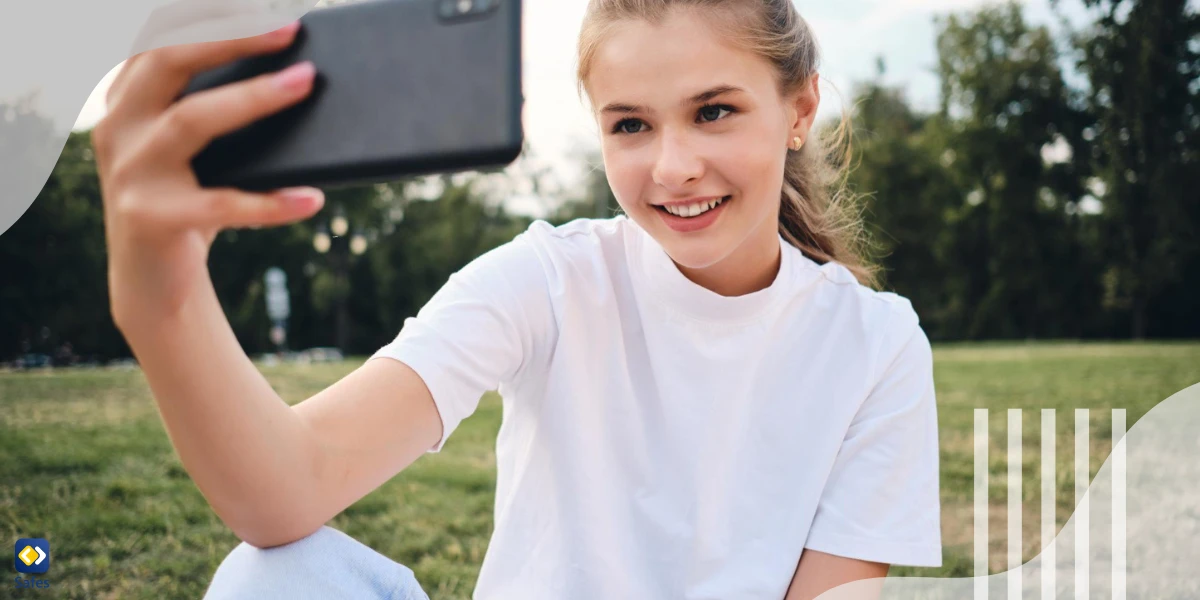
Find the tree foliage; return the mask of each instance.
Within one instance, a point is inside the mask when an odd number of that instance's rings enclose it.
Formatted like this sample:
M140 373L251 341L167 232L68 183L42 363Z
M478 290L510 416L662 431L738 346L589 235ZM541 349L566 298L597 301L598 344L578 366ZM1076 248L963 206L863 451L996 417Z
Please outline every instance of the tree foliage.
M1200 19L1184 0L1070 0L1083 3L1097 19L1057 40L1047 28L1029 25L1016 2L945 15L936 20L940 107L927 113L913 108L901 90L882 84L883 59L878 80L860 83L854 95L856 165L848 179L855 192L866 195L865 216L889 289L911 298L931 338L1200 337L1200 311L1196 310L1200 263L1200 109ZM479 173L326 190L327 206L313 219L287 227L223 232L213 246L209 265L219 297L242 344L250 353L271 350L263 275L273 265L286 271L291 298L290 347L333 346L340 321L347 322L346 351L368 354L389 341L457 269L524 230L531 219L506 212L503 201L514 186L489 186ZM129 354L109 315L101 200L88 131L71 134L53 171L32 207L0 239L0 361L28 352L54 354L68 344L79 354L110 358ZM587 175L578 189L559 192L565 202L546 219L557 225L576 218L609 217L619 211L597 153L582 153ZM15 144L50 125L21 106L0 106L0 144ZM337 213L348 219L352 230L323 254L314 248L314 237ZM358 258L346 250L355 233L370 243ZM545 174L532 178L536 193Z

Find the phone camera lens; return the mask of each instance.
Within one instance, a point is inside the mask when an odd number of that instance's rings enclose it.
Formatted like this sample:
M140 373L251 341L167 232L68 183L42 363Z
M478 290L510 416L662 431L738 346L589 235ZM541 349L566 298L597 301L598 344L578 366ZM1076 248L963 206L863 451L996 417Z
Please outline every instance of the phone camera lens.
M441 18L446 19L454 19L460 17L466 17L470 15L479 15L489 12L494 8L499 5L500 0L441 0L438 4L438 13Z

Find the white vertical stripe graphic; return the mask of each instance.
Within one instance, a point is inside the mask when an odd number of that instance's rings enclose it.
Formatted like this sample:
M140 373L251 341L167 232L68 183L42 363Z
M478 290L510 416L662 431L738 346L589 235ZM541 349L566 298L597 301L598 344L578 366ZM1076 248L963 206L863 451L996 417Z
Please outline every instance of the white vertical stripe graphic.
M1126 431L1126 409L1112 409L1112 416L1112 509L1112 600L1126 600L1126 488L1126 450L1123 439Z
M1075 519L1075 600L1089 600L1090 585L1089 572L1089 562L1090 542L1089 538L1090 520L1090 503L1086 494L1090 479L1089 409L1075 409L1075 502L1076 506Z
M1056 517L1056 413L1054 409L1042 409L1041 414L1041 542L1042 549L1041 570L1041 596L1043 600L1051 600L1055 599L1056 573L1057 565L1054 539L1057 532Z
M1007 531L1008 535L1007 586L1009 600L1020 600L1022 593L1022 581L1021 572L1023 539L1022 538L1022 409L1009 409L1008 413L1007 480Z
M1040 437L1041 482L1040 533L1040 586L1042 600L1057 599L1057 426L1055 409L1042 409ZM1007 600L1020 600L1023 596L1023 409L1008 409L1007 480ZM1074 454L1075 507L1074 514L1074 596L1076 600L1088 600L1090 596L1090 432L1090 409L1075 409ZM1111 594L1113 600L1127 600L1127 450L1124 439L1127 431L1126 409L1112 409L1112 448L1111 459L1112 481L1112 513ZM976 408L974 412L974 599L986 600L989 594L989 410Z
M974 412L974 480L973 494L974 510L974 600L986 600L988 596L988 535L988 417L988 410L976 408Z

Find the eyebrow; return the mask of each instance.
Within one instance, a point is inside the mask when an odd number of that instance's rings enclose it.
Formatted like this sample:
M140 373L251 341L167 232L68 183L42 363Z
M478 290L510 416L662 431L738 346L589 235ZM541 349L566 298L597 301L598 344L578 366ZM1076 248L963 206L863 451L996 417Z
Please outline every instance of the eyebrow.
M681 106L685 106L703 103L727 93L739 92L743 92L743 89L735 86L727 85L719 85L695 95L681 103ZM618 103L610 103L601 110L601 113L634 113L646 110L644 107L633 105Z

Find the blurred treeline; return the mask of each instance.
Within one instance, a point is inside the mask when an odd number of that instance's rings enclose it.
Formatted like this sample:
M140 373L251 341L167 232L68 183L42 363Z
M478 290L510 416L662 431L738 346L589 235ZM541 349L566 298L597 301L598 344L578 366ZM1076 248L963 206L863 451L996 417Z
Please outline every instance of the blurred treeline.
M881 83L887 65L880 59L880 78L854 89L854 166L848 182L863 198L864 217L889 288L911 299L933 339L1200 337L1200 152L1200 18L1186 0L1080 0L1094 19L1084 27L1064 28L1061 36L1026 21L1018 4L1000 4L937 18L939 109L919 111L897 90ZM209 260L213 278L233 326L248 352L271 351L262 273L273 265L285 269L292 298L288 345L293 348L334 345L341 312L347 352L365 354L388 342L455 270L526 228L531 218L509 213L501 202L516 186L494 185L497 175L465 174L327 191L328 203L317 218L281 229L227 231L218 238ZM88 132L73 133L45 187L31 208L0 240L0 362L31 351L51 354L68 341L76 354L106 358L129 355L108 314L101 204ZM557 224L579 216L611 215L615 205L602 170L593 169L588 180L546 219ZM0 107L0 141L45 126L20 106ZM352 229L323 254L313 244L340 209ZM368 242L360 257L348 251L345 241L357 233Z
M940 108L930 115L914 110L897 90L870 83L856 90L859 167L850 178L858 192L874 194L866 203L867 219L884 255L890 286L913 300L930 335L937 338L1194 337L1200 334L1200 168L1200 18L1186 0L1082 0L1095 21L1082 28L1064 27L1063 39L1055 39L1047 28L1029 25L1017 4L998 5L937 19L937 73L941 82Z

